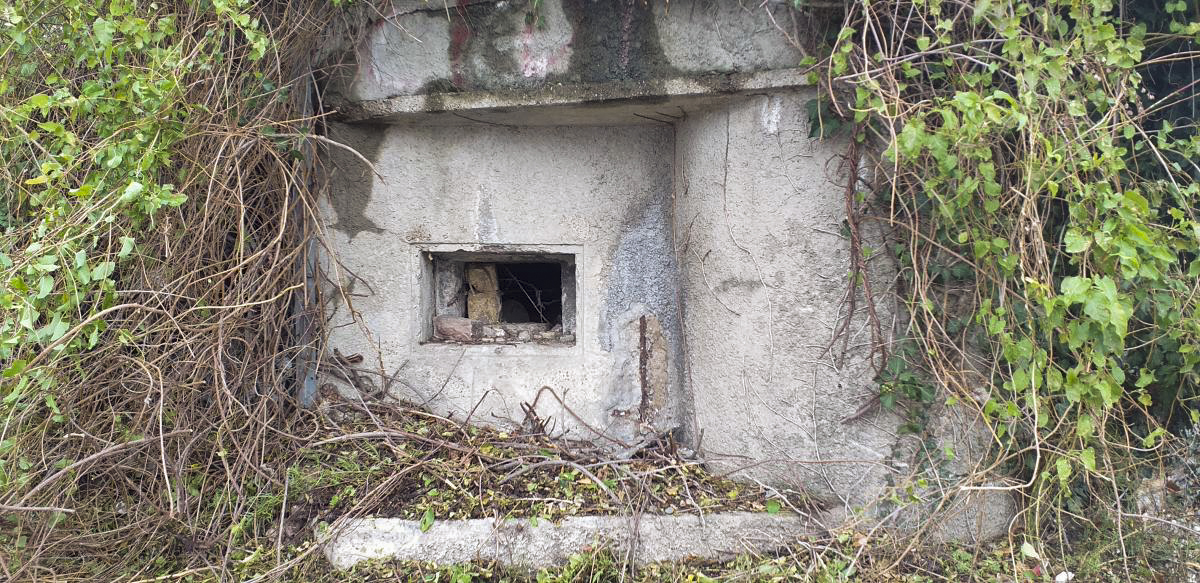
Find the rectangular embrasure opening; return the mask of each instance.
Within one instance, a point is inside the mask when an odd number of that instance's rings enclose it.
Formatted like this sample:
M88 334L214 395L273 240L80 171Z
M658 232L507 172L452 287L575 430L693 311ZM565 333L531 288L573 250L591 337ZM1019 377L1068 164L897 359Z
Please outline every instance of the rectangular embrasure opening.
M468 344L509 343L575 344L575 260L572 254L465 252L430 253L433 275L431 336L427 341Z
M562 325L561 315L563 302L561 265L556 263L471 263L466 265L467 273L481 272L490 276L491 270L495 268L500 306L498 317L499 323L537 323L546 324L548 328ZM468 317L477 317L471 313L468 304Z

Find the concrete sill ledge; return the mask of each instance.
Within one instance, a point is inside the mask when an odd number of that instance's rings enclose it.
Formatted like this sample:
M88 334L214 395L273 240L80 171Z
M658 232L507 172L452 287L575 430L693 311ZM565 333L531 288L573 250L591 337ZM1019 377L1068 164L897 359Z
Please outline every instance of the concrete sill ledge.
M329 541L324 549L327 558L336 568L345 569L365 560L390 558L447 564L465 563L473 560L490 561L532 569L564 564L571 555L606 546L622 557L631 551L633 562L640 564L683 560L689 558L726 559L745 552L774 550L803 537L818 535L821 531L812 519L789 513L769 514L742 512L697 515L590 516L567 517L557 524L542 520L535 527L529 519L437 521L427 532L421 532L418 521L400 519L370 518L356 521Z
M346 123L363 122L383 123L467 125L473 122L506 125L557 125L565 123L644 123L656 121L670 123L672 119L656 111L675 105L682 106L735 94L809 86L806 71L801 69L782 69L757 72L587 84L550 84L535 89L510 91L450 92L400 96L376 100L338 103L335 97L333 119ZM532 109L537 115L527 119L507 119L517 110ZM576 111L584 106L603 104L602 108L591 107L586 115Z

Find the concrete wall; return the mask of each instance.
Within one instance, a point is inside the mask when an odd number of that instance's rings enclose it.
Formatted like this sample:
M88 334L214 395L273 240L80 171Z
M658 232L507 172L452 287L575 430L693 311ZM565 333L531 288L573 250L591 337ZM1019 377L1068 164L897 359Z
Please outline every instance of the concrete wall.
M392 394L462 420L473 410L477 422L519 425L523 420L522 402L537 403L541 418L554 420L557 434L604 443L630 442L641 432L674 425L681 384L676 268L670 240L672 131L666 126L504 128L488 125L450 127L334 125L330 136L370 157L379 176L348 152L336 150L329 161L334 182L330 198L328 238L344 268L345 293L331 293L333 315L331 345L345 355L363 354L368 367L394 374ZM424 253L462 250L576 254L578 330L574 346L526 344L460 345L428 342L428 307L433 278ZM666 365L652 386L657 412L650 420L638 417L643 409L640 321L645 314L657 325L655 341L665 351ZM552 394L538 394L542 386L550 386L571 410L563 411Z
M326 161L333 186L325 212L330 250L342 263L326 296L333 314L331 346L344 355L362 354L373 387L455 418L508 426L521 426L526 402L560 435L620 449L651 433L670 431L717 470L800 490L829 508L869 508L868 514L912 525L929 506L898 513L876 501L915 484L915 473L948 490L986 454L989 436L968 411L938 411L927 435L900 435L901 418L888 410L856 415L877 393L863 288L849 286L850 247L841 230L846 213L841 139L812 139L805 106L816 94L785 70L800 58L770 18L785 15L776 3L545 0L537 20L526 21L525 3L469 0L447 10L423 3L394 2L392 16L369 28L351 74L330 84L349 104L329 134L372 161L378 176L352 153L334 147ZM432 274L425 253L459 251L575 253L577 338L573 346L528 344L462 345L426 343ZM1007 493L979 491L952 501L956 521L943 523L945 539L996 536L1015 509ZM896 311L890 300L895 267L879 252L867 265L883 330L889 335ZM963 452L955 461L942 456L944 444ZM845 320L850 338L833 340ZM883 248L881 236L868 234L875 249ZM726 83L711 76L750 76Z
M331 85L332 92L351 102L407 95L457 92L526 90L548 85L626 81L654 82L672 78L727 74L795 67L801 58L799 49L791 44L783 31L792 24L784 2L749 3L715 0L677 0L670 2L571 0L544 0L535 12L530 1L463 1L448 7L439 2L395 0L385 18L374 21L352 49L357 67L344 70Z
M572 413L559 410L549 394L539 398L543 416L553 416L571 436L605 442L587 428L601 429L613 440L630 441L638 432L635 413L641 405L635 324L644 313L661 322L669 351L670 411L654 421L658 429L678 426L720 471L744 468L744 476L800 486L830 502L860 503L878 495L887 484L897 419L887 413L849 428L841 422L875 394L861 309L851 328L850 353L829 348L845 307L849 247L839 231L845 214L837 158L845 143L810 139L805 107L812 90L745 96L690 111L677 124L498 127L481 123L447 127L335 125L331 136L370 156L381 176L374 176L349 153L336 154L331 238L351 274L354 307L383 356L383 371L400 369L395 395L462 418L474 409L477 421L521 423L521 402L532 403L543 385L565 397ZM421 294L431 289L429 271L422 268L421 252L469 249L498 244L514 250L578 253L580 331L576 347L429 345ZM333 343L343 354L375 352L342 305L336 313ZM888 265L882 264L875 289L887 318Z
M862 416L859 409L878 393L864 287L855 286L854 313L849 313L850 246L844 234L846 177L840 165L847 145L845 139L812 139L805 104L816 96L813 90L770 92L733 98L723 107L693 112L675 125L676 240L683 296L686 391L692 405L691 434L712 470L736 472L736 476L796 488L833 510L865 509L868 520L889 520L908 529L928 528L934 538L945 540L987 539L1004 533L1017 505L1006 491L982 489L958 493L956 483L979 469L991 445L991 434L969 407L933 406L926 434L903 434L898 413L876 407ZM866 263L877 316L888 341L897 315L893 292L896 267L886 252L876 252ZM878 225L865 224L863 244L881 251L886 243ZM899 509L884 500L891 493L920 495L926 502ZM847 340L834 334L848 317Z
M849 246L840 232L846 212L837 155L846 147L841 140L820 141L810 138L805 102L816 95L809 91L750 96L733 101L723 109L692 115L676 127L676 188L688 193L679 201L676 239L680 241L690 388L695 402L696 425L704 430L703 447L711 462L724 471L746 466L745 474L776 483L791 483L831 502L840 494L856 503L877 496L886 483L896 420L890 414L850 427L841 423L874 394L873 372L867 359L870 345L862 313L856 315L849 344L853 349L841 359L841 341L834 345L834 331L847 310L846 301ZM881 265L876 292L889 290L886 265ZM884 294L879 296L882 308L891 308Z

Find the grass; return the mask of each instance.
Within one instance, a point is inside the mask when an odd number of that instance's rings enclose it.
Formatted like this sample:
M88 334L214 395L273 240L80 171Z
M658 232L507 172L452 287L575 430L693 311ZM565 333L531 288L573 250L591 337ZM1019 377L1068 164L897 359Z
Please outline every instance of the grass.
M164 545L142 545L119 537L90 543L109 552L128 551L119 572L92 563L85 553L39 559L74 580L167 581L267 580L300 581L533 581L542 582L663 581L784 581L941 582L1053 581L1057 573L1075 572L1075 581L1176 581L1199 569L1200 543L1164 526L1125 522L1121 531L1098 510L1077 509L1092 520L1086 529L1076 518L1063 517L1058 548L1040 548L1040 559L1021 552L1022 535L978 547L921 545L905 555L908 542L899 532L869 538L866 533L843 529L763 555L744 555L725 561L689 561L633 567L598 541L594 548L571 558L569 564L533 572L492 564L437 565L396 561L371 561L348 571L337 571L321 555L319 541L354 518L383 515L427 522L472 518L515 518L551 521L578 514L707 513L736 510L774 513L813 508L804 493L782 493L707 473L698 462L682 457L667 437L647 446L628 459L613 459L611 453L582 443L561 443L539 433L515 433L464 425L402 404L378 402L355 404L327 395L319 408L316 434L292 456L272 458L259 469L267 475L261 480L245 482L237 492L197 480L182 485L189 496L204 503L195 511L198 523L233 522L228 540L177 526ZM125 499L94 497L104 504L82 510L114 522L107 528L118 533ZM0 528L0 545L20 546L20 529Z
M697 464L679 458L664 441L627 460L606 459L600 450L570 449L539 434L511 434L492 429L469 427L408 407L373 405L367 410L351 411L327 428L330 435L306 449L284 470L287 493L271 491L253 493L255 503L239 523L242 537L226 565L206 570L167 554L133 558L130 573L157 572L163 581L216 581L222 572L243 580L270 579L285 581L503 582L572 583L576 582L837 581L924 583L945 582L1054 581L1058 573L1073 572L1075 581L1181 581L1200 567L1191 557L1200 556L1200 542L1158 526L1126 526L1121 536L1113 524L1084 530L1064 548L1043 550L1044 558L1023 553L1018 542L1000 541L978 546L925 545L903 555L908 542L899 533L868 539L864 533L845 530L762 555L747 554L725 561L694 561L631 566L599 540L594 548L571 557L567 565L533 571L490 563L439 565L408 561L369 561L346 571L335 570L319 551L318 540L349 518L373 515L435 521L468 518L526 518L551 521L577 514L618 514L744 510L768 512L789 511L770 500L774 492L708 474ZM784 504L803 504L803 497L791 497Z

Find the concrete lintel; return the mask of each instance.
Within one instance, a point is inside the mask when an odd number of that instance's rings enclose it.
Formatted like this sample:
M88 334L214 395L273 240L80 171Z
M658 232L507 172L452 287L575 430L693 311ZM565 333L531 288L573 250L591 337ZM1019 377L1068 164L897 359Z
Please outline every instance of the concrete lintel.
M661 110L670 108L703 105L722 101L730 96L771 90L809 86L807 70L783 69L747 73L727 74L642 81L627 81L593 84L554 84L527 91L439 93L398 96L385 99L341 104L332 118L348 123L363 122L403 124L468 125L472 123L530 125L551 125L572 124L586 121L598 124L646 123L656 121L671 123L672 118ZM513 109L529 115L528 119L517 119ZM588 109L585 119L578 119L580 108Z
M770 551L784 546L802 537L817 535L821 531L812 519L793 514L770 514L743 512L729 512L706 515L582 516L564 518L561 522L539 521L536 527L529 519L436 521L428 531L422 533L418 521L400 519L370 518L354 522L325 545L324 552L335 568L345 569L365 560L390 558L452 564L483 560L534 569L564 564L571 555L607 545L620 556L625 556L633 545L631 557L636 564L683 560L689 558L726 559L741 553Z

